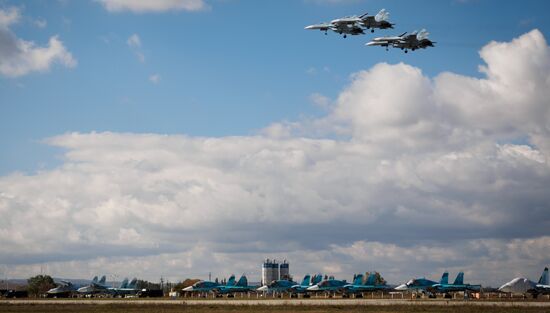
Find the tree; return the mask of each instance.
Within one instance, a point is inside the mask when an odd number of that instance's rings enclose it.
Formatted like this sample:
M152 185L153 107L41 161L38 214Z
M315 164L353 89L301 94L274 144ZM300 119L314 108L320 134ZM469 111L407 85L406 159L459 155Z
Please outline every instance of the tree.
M55 287L55 284L53 278L48 275L39 275L32 277L27 280L28 284L28 291L29 295L34 296L38 296L45 293L50 289Z

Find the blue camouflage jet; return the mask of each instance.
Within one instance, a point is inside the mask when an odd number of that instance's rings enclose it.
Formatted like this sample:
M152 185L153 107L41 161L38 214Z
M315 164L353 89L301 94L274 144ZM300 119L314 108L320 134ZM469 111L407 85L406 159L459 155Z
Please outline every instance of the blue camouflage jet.
M464 284L464 272L459 272L454 282L451 285L447 282L441 282L432 286L428 290L438 293L444 293L446 294L452 292L461 292L459 291L466 292L470 291L473 292L477 292L481 290L481 285ZM448 278L448 273L443 274L447 274Z
M228 281L226 285L221 285L213 288L212 291L219 295L226 294L231 295L235 293L242 293L249 292L254 290L254 288L248 285L248 281L246 276L242 275L237 283L234 283L235 277L233 274Z
M392 288L387 285L383 284L376 284L376 273L370 273L366 280L363 284L363 275L361 274L356 275L354 282L350 284L344 286L343 289L346 294L354 294L364 292L382 291L387 290Z
M438 282L433 281L425 278L415 278L417 279L412 279L406 283L395 287L395 290L400 291L405 291L409 290L413 291L428 292L428 289L433 287L433 286L438 284ZM439 284L448 284L448 274L446 271L442 276Z
M191 286L181 289L185 292L195 292L199 293L204 292L210 292L222 285L218 283L210 281L201 281L197 282ZM233 285L235 280L234 276L232 276L227 283L227 285Z
M348 284L346 280L337 280L332 277L330 278L322 281L312 286L307 288L307 292L340 292L344 290L344 286Z

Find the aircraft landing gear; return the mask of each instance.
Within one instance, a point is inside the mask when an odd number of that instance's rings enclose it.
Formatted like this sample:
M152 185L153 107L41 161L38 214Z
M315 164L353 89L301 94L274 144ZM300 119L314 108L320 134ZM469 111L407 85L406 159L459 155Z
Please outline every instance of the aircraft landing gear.
M374 29L371 29L371 33L374 33Z
M343 38L347 38L347 35L344 35Z
M403 51L406 53L408 53L408 50Z

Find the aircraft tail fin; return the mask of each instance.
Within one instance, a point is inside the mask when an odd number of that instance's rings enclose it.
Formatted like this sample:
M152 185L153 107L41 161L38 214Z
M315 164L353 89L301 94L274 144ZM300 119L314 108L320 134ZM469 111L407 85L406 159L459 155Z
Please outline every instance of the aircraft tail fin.
M463 285L464 283L464 272L459 272L453 284L456 285Z
M363 274L357 274L353 282L353 285L361 285L363 280Z
M94 276L92 280L92 283L97 283L98 279L98 276Z
M313 285L315 285L322 281L323 277L322 274L318 274L314 276L311 283Z
M381 9L379 13L377 13L375 17L375 21L378 22L387 21L389 18L390 13L385 10L385 9Z
M102 285L104 285L106 282L106 277L104 274L99 281L98 283Z
M125 278L120 285L120 288L127 288L128 284L128 278Z
M135 289L137 285L137 278L133 278L127 286L128 288L132 288Z
M549 271L547 267L546 267L543 272L538 282L538 284L548 285L549 283Z
M311 276L308 274L306 274L303 279L301 285L302 286L309 286L311 280Z
M226 286L231 286L235 285L235 275L231 275L229 279L227 281Z
M373 286L375 284L376 280L376 274L374 273L370 273L365 283L365 285L369 286Z
M248 283L246 275L242 275L239 280L235 286L243 287L247 287L248 285Z
M440 280L440 284L448 284L448 279L449 273L446 271L445 271L442 276Z

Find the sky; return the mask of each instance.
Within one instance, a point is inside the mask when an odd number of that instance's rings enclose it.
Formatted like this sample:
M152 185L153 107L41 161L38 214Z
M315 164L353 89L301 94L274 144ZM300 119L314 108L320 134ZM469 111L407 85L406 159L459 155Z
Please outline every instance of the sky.
M294 276L319 272L350 280L354 273L376 270L394 284L416 277L439 278L443 271L466 271L466 281L496 286L520 275L536 280L544 267L550 265L550 112L550 50L547 40L550 29L550 4L546 1L443 0L404 1L344 0L243 1L234 0L80 1L0 1L0 263L1 276L25 278L44 270L56 277L86 278L101 274L139 277L155 281L162 277L175 281L190 277L203 278L245 273L258 282L263 258L288 259ZM343 38L337 34L304 30L305 26L353 14L376 13L385 7L396 29ZM408 53L363 45L375 36L395 35L426 28L437 47Z

